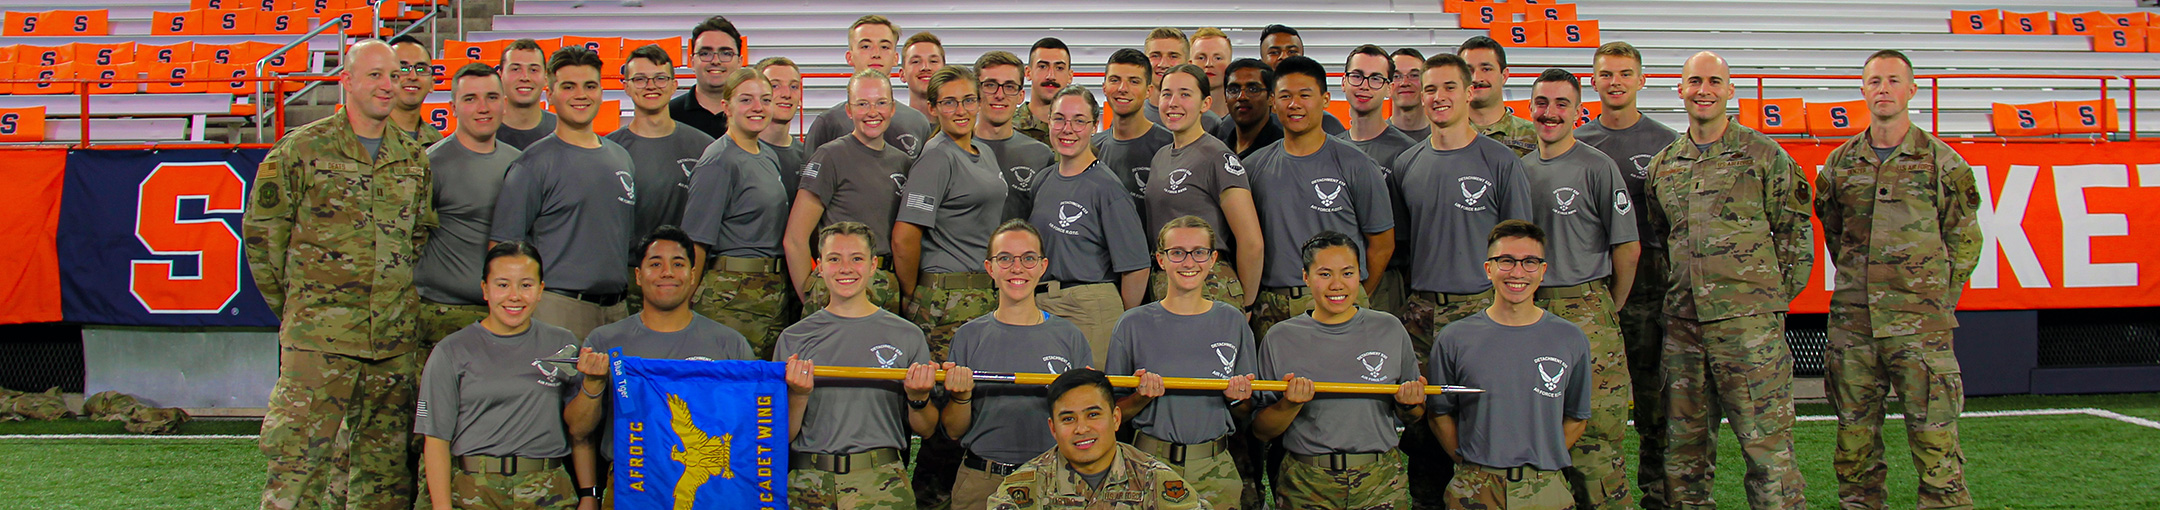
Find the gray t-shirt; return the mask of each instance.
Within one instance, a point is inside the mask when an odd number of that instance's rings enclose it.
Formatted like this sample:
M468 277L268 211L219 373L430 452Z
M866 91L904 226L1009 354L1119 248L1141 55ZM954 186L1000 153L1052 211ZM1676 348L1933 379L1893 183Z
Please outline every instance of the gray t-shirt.
M1351 319L1338 325L1321 324L1308 314L1297 315L1270 328L1266 341L1259 346L1258 379L1279 380L1291 373L1319 382L1397 384L1416 380L1420 374L1410 338L1399 318L1381 311L1359 308ZM1282 437L1282 443L1289 452L1305 455L1384 452L1396 447L1400 434L1396 429L1403 425L1397 416L1393 395L1321 393L1304 406ZM1262 407L1274 404L1282 395L1276 392L1255 392L1255 404Z
M1416 143L1425 143L1429 144L1429 139L1432 129L1430 124L1426 124L1419 128L1412 130L1407 130L1397 129L1410 138Z
M761 141L765 151L771 151L779 162L780 174L785 187L787 199L791 202L794 197L794 191L800 188L800 171L808 159L809 153L814 147L800 141L796 141L785 147L780 147ZM709 145L705 154L709 156L712 150Z
M692 360L754 360L755 356L743 335L727 326L700 315L693 314L692 322L682 330L674 332L661 332L652 330L644 324L641 312L623 320L597 328L587 337L585 346L599 353L606 354L619 347L623 355L651 359ZM600 445L611 445L611 427L603 426L600 430ZM609 423L610 408L603 407L601 423ZM599 448L602 457L612 458L612 447Z
M1035 206L1028 219L1042 234L1044 253L1049 259L1045 279L1071 284L1113 282L1120 274L1150 267L1149 246L1138 215L1114 174L1100 160L1070 178L1054 168L1039 175L1035 184Z
M1177 217L1192 215L1206 221L1217 234L1216 249L1227 250L1235 244L1220 203L1222 193L1233 188L1252 190L1245 164L1221 141L1211 136L1203 136L1182 148L1171 145L1159 149L1151 161L1151 168L1164 168L1163 178L1151 180L1145 192L1146 233L1158 232L1161 227ZM1151 234L1146 236L1151 244L1156 240Z
M579 391L574 370L535 361L575 347L579 341L567 330L535 320L520 334L500 337L476 323L448 335L435 349L424 367L418 392L414 433L450 441L453 455L508 456L545 459L567 457L571 451L562 412L565 401Z
M603 294L623 291L628 285L629 252L636 238L633 234L636 200L630 154L612 141L601 137L599 149L578 147L551 136L533 144L511 165L493 215L490 239L498 242L531 241L545 260L543 278L550 288Z
M797 435L790 444L791 451L827 454L852 454L880 448L906 448L909 436L906 397L901 381L842 378L817 378ZM883 368L903 368L932 361L922 330L907 320L882 309L862 318L844 318L821 309L785 329L776 345L772 361L785 361L792 354L820 365Z
M1481 264L1488 251L1487 239L1493 227L1505 219L1531 220L1529 186L1518 155L1506 146L1487 137L1474 137L1470 145L1450 151L1434 150L1429 143L1400 154L1388 181L1390 190L1400 192L1406 228L1397 230L1397 256L1411 257L1407 282L1410 290L1460 294L1476 294L1490 288Z
M1573 133L1579 142L1591 145L1607 155L1619 165L1633 204L1645 204L1644 183L1649 177L1649 165L1654 156L1673 143L1680 133L1648 117L1643 117L1627 129L1611 130L1594 120L1576 129ZM1650 236L1641 239L1646 249L1664 247L1664 240ZM1647 216L1638 214L1636 218L1638 232L1647 232L1649 228Z
M692 126L677 122L674 131L664 138L647 138L636 135L627 128L618 129L605 136L624 148L630 155L638 199L632 236L640 238L662 225L683 225L684 208L690 188L692 171L700 162L700 156L715 139Z
M721 139L710 144L697 162L689 183L688 201L682 213L681 225L692 240L710 247L713 255L746 258L776 258L784 256L781 246L794 189L786 187L776 148L760 143L760 154L752 154L744 150L731 139Z
M1564 418L1589 419L1592 410L1589 395L1592 385L1588 340L1577 326L1550 312L1528 326L1506 326L1494 322L1484 310L1467 318L1449 324L1438 332L1430 356L1428 383L1466 386L1483 389L1486 393L1433 395L1428 397L1428 411L1434 415L1453 415L1457 426L1458 452L1465 461L1488 467L1509 468L1530 464L1541 470L1557 470L1571 466L1571 457L1565 441Z
M1136 199L1144 199L1144 190L1152 177L1152 159L1160 149L1174 144L1174 134L1159 125L1155 125L1139 137L1128 140L1117 140L1109 130L1094 133L1090 142L1098 159L1117 175L1129 194Z
M889 119L882 137L889 146L900 149L910 158L919 157L927 140L936 133L937 127L927 116L895 98L893 115ZM846 115L844 103L835 105L818 116L809 128L805 138L811 147L821 147L828 142L842 138L851 137L854 122Z
M374 158L379 156L383 138L371 138L355 135L355 136L359 141L370 158Z
M874 250L880 255L890 255L890 231L894 222L902 185L906 181L911 161L909 155L889 143L881 149L872 149L851 134L818 147L799 172L801 190L810 191L826 209L818 227L844 221L854 221L866 224L875 234Z
M1027 136L1014 135L1004 139L994 139L976 138L994 154L1002 169L1001 175L1008 187L1002 220L1024 219L1032 209L1031 188L1033 182L1041 173L1057 171L1057 156L1048 145Z
M433 173L433 204L440 218L439 226L432 230L414 270L414 282L421 297L437 303L457 305L480 305L486 303L482 291L482 265L494 209L509 167L522 154L518 149L499 143L490 154L476 154L453 137L442 140L428 150L429 167Z
M516 129L505 124L499 127L496 136L499 142L507 144L522 150L528 148L534 143L553 134L557 126L558 118L553 112L542 111L540 122L530 129Z
M1067 370L1088 365L1093 358L1090 346L1080 330L1067 320L1044 312L1044 322L1030 327L999 322L992 313L977 317L960 326L954 333L949 361L979 372L1015 373L1020 372L1059 374ZM971 399L972 418L970 428L959 440L970 451L989 460L1007 464L1022 464L1055 448L1057 444L1048 427L1049 411L1046 386L985 382L978 383Z
M1257 373L1254 349L1256 341L1241 309L1219 300L1205 313L1189 316L1174 314L1157 301L1126 311L1117 322L1111 338L1105 373L1113 375L1132 375L1137 368L1166 377L1226 379L1230 377ZM1235 429L1234 419L1220 390L1166 390L1165 394L1129 418L1138 432L1180 444L1197 444L1222 437Z
M910 171L897 219L927 229L921 245L920 270L925 273L948 273L981 272L981 261L986 255L991 235L1001 221L1008 188L1000 173L998 160L985 144L969 140L977 154L970 154L951 139L941 135L934 137Z
M1365 247L1362 234L1376 234L1395 228L1395 220L1390 209L1390 192L1377 164L1349 143L1327 136L1322 147L1310 155L1290 156L1281 141L1253 153L1244 163L1252 172L1252 187L1265 244L1265 258L1261 286L1265 288L1303 286L1300 246L1321 231L1335 231L1352 236L1361 258Z
M1372 139L1363 141L1350 140L1347 134L1340 137L1373 159L1380 166L1383 177L1393 174L1389 165L1400 155L1410 148L1416 146L1419 142L1393 126L1387 126L1381 134Z
M1201 126L1204 131L1213 131L1223 120L1223 116L1212 111L1202 111ZM1159 107L1151 102L1144 104L1143 116L1151 122L1161 125L1162 121Z
M1591 146L1579 143L1557 158L1545 160L1535 151L1521 159L1528 180L1532 205L1532 221L1544 229L1547 235L1546 258L1549 262L1543 285L1550 287L1567 287L1603 278L1611 274L1611 246L1638 240L1634 201L1629 197L1619 169L1611 159Z

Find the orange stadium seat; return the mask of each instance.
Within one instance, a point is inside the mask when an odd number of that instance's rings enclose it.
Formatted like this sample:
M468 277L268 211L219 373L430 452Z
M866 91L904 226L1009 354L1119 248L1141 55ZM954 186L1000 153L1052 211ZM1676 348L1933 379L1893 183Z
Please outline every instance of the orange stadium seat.
M193 53L193 61L217 64L228 64L247 59L243 44L196 44Z
M151 27L151 35L160 36L201 35L202 10L190 10L178 12L154 12Z
M2145 37L2148 29L2144 27L2128 27L2112 26L2098 29L2091 36L2093 50L2099 52L2145 52L2147 48Z
M1468 5L1465 11L1460 13L1459 26L1468 29L1489 29L1493 23L1513 21L1515 15L1521 13L1524 4L1481 3Z
M1758 100L1750 98L1739 99L1738 121L1743 125L1767 134L1802 134L1808 131L1807 109L1803 99L1797 98L1777 98Z
M623 39L624 56L637 49L649 45L657 45L666 51L676 66L686 66L690 65L683 38L679 36L665 39Z
M365 6L328 11L321 13L327 23L329 19L336 18L341 25L340 31L345 35L366 37L375 35L377 22L375 12L371 7Z
M1579 105L1579 117L1574 125L1579 127L1592 121L1602 113L1602 102L1594 98L1583 98L1587 100Z
M190 42L182 42L177 44L167 45L154 45L138 44L136 48L137 62L165 63L194 61L193 54L194 44Z
M457 57L484 63L493 66L499 64L502 50L507 46L509 41L470 42L451 40L447 40L442 43L442 58Z
M136 63L131 62L123 64L106 66L93 66L79 67L77 74L79 78L104 80L125 79L133 79L138 77L140 65ZM90 84L89 94L130 94L138 92L142 85L138 83L118 83L104 82Z
M2002 33L2016 35L2053 35L2055 26L2050 22L2050 13L2046 12L2028 13L2020 13L2004 11L2002 21L2003 29Z
M602 101L598 108L599 112L593 123L593 128L596 133L604 135L620 127L621 119L621 101L617 100ZM547 109L550 113L555 111L555 106L552 102L547 104ZM908 107L904 105L895 105L899 107Z
M5 45L0 47L0 63L13 63L15 60L15 56L17 48L15 45Z
M581 45L597 53L604 62L615 62L621 59L624 53L623 38L619 37L596 37L564 36L560 38L563 46Z
M560 37L555 38L535 39L536 44L542 48L543 62L563 45Z
M278 11L261 12L256 15L256 25L253 33L260 34L282 34L293 35L304 34L316 26L311 20L318 17L310 10L304 8Z
M2055 35L2085 35L2094 34L2108 27L2116 25L2114 20L2107 15L2098 11L2082 13L2055 13Z
M1870 115L1864 100L1805 104L1807 115L1806 122L1809 136L1826 138L1851 136L1865 130L1869 123Z
M190 0L190 8L196 10L210 10L249 7L255 2L248 0Z
M1542 47L1547 46L1547 21L1526 21L1524 22L1495 22L1490 25L1489 36L1499 41L1504 47Z
M1951 10L1950 27L1952 33L1961 34L2003 34L2003 12L1997 9L1966 11Z
M1517 117L1527 120L1532 119L1531 105L1529 99L1519 99L1521 100L1504 101L1503 106L1508 114Z
M398 1L369 0L375 10L377 16L381 19L387 20L410 21L424 17L424 13L420 11L409 11L404 8L405 3Z
M1478 3L1482 0L1443 0L1442 5L1444 13L1461 13L1465 11L1469 5Z
M16 47L16 62L26 64L38 66L53 66L73 60L73 53L71 48L67 46L44 46L22 45Z
M1600 46L1599 24L1598 20L1573 20L1569 21L1551 21L1546 23L1548 30L1545 40L1547 46L1553 47L1576 48L1595 48Z
M66 83L53 83L48 80L61 80L75 78L75 66L71 61L55 65L38 67L28 66L16 66L12 77L17 80L40 80L35 82L26 82L13 84L13 94L21 95L71 94L75 92L74 85Z
M72 43L68 46L72 49L73 61L95 66L112 66L136 62L137 43L129 42L123 43L98 44L90 43Z
M203 23L202 35L253 35L257 28L256 16L258 12L249 6L227 9L205 10L202 15Z
M204 67L205 76L211 76L223 78L244 78L254 76L253 66L250 62L238 64L209 64ZM214 93L251 94L257 91L258 87L257 82L243 81L221 82L206 83L205 92Z
M1568 21L1577 19L1577 7L1573 4L1551 4L1530 6L1526 12L1526 20Z
M22 108L0 108L0 142L39 142L45 140L45 106Z
M2120 126L2115 101L2111 99L2095 99L2084 101L2059 101L2055 103L2056 115L2056 125L2062 134L2093 134L2120 131Z
M2148 26L2152 18L2149 13L2143 12L2131 12L2127 13L2106 14L2105 16L2114 21L2117 26L2130 27L2143 27Z
M456 118L452 111L451 103L435 102L423 103L420 110L423 120L428 126L449 137L455 130L456 124Z
M194 62L156 63L142 63L142 70L150 79L184 79L208 76L205 72L207 66L214 65L205 62L193 61ZM206 90L207 84L203 82L150 82L145 89L150 93L200 93Z
M6 35L27 36L64 36L109 35L108 11L103 10L56 10L40 12L8 12L6 18L7 26Z
M2054 102L2039 103L2016 105L2000 103L1993 103L1990 119L1994 132L2001 136L2013 137L2022 136L2044 136L2058 134L2058 129Z
M434 90L439 91L450 91L452 78L457 71L473 61L462 57L447 57L431 60L431 66L435 71L436 82Z
M282 44L260 41L252 41L242 44L243 62L251 67L256 61L270 55L272 59L266 63L265 71L279 73L297 73L309 71L309 50L303 45L289 49L282 55L271 56Z

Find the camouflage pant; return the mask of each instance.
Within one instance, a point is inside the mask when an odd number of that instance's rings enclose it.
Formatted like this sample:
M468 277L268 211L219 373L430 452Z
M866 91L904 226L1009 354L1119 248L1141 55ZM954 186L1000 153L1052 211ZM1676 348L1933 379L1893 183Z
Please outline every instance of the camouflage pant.
M1227 302L1235 305L1242 305L1245 294L1242 284L1229 261L1218 259L1212 267L1209 274L1202 287L1202 295L1206 300ZM1149 291L1150 301L1160 300L1167 295L1167 272L1158 270L1151 273Z
M896 314L902 314L903 310L896 277L890 271L879 269L873 275L868 291L871 302L881 308ZM803 292L806 298L803 307L801 316L806 317L823 308L829 302L829 293L822 279L813 274Z
M998 305L996 290L991 287L946 286L927 273L921 283L917 285L910 300L903 305L907 313L902 314L924 331L933 359L941 362L949 359L950 344L957 329L968 321L995 311Z
M1493 299L1491 290L1467 297L1415 291L1409 293L1405 305L1404 314L1400 317L1413 342L1413 347L1421 367L1427 363L1437 332L1449 324L1471 316L1491 306Z
M574 491L575 484L565 469L547 469L508 475L493 473L471 473L453 467L451 475L453 506L458 509L505 509L531 510L552 509L565 510L577 508L579 500Z
M1574 508L1575 502L1570 498L1567 478L1559 471L1542 471L1526 465L1512 469L1495 468L1465 462L1456 464L1454 478L1446 485L1447 509L1452 510L1563 510Z
M419 334L422 356L420 363L424 367L426 357L425 352L431 350L434 345L450 334L488 317L489 311L486 305L457 305L438 303L422 298L419 319Z
M1383 311L1400 317L1406 313L1408 289L1404 269L1387 269L1380 274L1381 282L1371 300L1373 309Z
M1664 317L1660 314L1662 290L1638 286L1632 290L1628 304L1620 310L1619 323L1632 384L1633 406L1631 415L1639 439L1636 485L1641 492L1640 505L1643 510L1664 510L1668 508L1664 467L1665 451L1668 447L1662 347L1664 335Z
M769 359L780 333L790 322L786 316L791 311L788 306L791 296L786 275L781 273L762 273L710 270L705 272L690 305L694 311L743 334L757 359Z
M1400 451L1390 450L1379 461L1352 469L1332 470L1289 459L1283 461L1275 481L1277 510L1392 510L1409 508L1410 500L1404 468L1406 459Z
M281 347L279 377L271 395L260 433L260 448L267 457L267 483L259 506L266 510L313 509L410 509L414 492L414 465L410 453L417 385L422 366L416 352L381 360L366 360L326 353Z
M1885 509L1887 471L1881 432L1889 389L1894 387L1902 399L1912 460L1918 474L1918 508L1973 508L1963 477L1964 456L1958 437L1957 419L1963 408L1963 387L1959 364L1952 347L1952 332L1947 330L1876 339L1867 331L1867 324L1865 311L1858 312L1857 324L1833 309L1827 358L1827 395L1838 416L1837 445L1833 463L1839 482L1839 497L1845 509Z
M1256 307L1250 318L1252 328L1257 340L1264 343L1266 330L1278 323L1301 314L1306 314L1314 309L1315 294L1309 293L1307 287L1263 289L1255 300ZM1358 306L1370 306L1372 298L1360 289L1354 293Z
M1784 336L1784 313L1767 313L1706 322L1668 317L1664 348L1670 444L1665 465L1671 506L1680 509L1715 509L1712 493L1715 456L1715 432L1721 417L1730 423L1738 440L1747 467L1743 483L1752 509L1804 508L1804 481L1796 467L1791 428L1794 418L1791 389L1793 360Z
M1627 485L1624 446L1631 382L1609 290L1601 280L1580 285L1583 295L1539 300L1537 305L1578 326L1587 337L1591 348L1593 389L1590 395L1593 412L1583 435L1570 450L1572 466L1560 471L1565 475L1577 506L1586 510L1608 508L1625 508L1632 505Z
M807 468L795 468L788 472L788 495L789 507L794 510L890 510L915 508L915 495L907 480L906 466L900 460L871 466L860 466L845 475Z
M1191 486L1200 499L1210 503L1205 508L1211 510L1233 510L1240 507L1240 503L1245 496L1246 485L1229 448L1206 457L1187 457L1183 464L1172 463L1170 458L1159 455L1144 448L1140 448L1168 466Z

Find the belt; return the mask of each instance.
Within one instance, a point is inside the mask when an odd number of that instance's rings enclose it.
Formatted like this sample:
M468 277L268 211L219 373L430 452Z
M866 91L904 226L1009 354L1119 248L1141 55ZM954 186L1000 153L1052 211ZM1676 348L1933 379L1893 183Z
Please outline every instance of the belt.
M713 268L722 271L748 273L782 273L785 269L783 258L745 258L722 256L714 263Z
M1309 286L1295 286L1293 287L1273 287L1260 289L1264 292L1281 295L1294 299L1302 298L1310 294Z
M1291 453L1287 456L1298 462L1325 469L1336 470L1355 469L1381 461L1395 450L1385 452L1369 453L1339 453L1316 455L1306 455Z
M858 462L869 466L901 461L901 456L897 448L880 448L852 454L827 454L800 452L793 454L790 467L820 470L836 474L849 474L852 470L852 465Z
M1502 468L1487 466L1465 461L1458 463L1458 467L1473 470L1483 471L1501 476L1510 482L1521 482L1533 478L1535 474L1541 472L1533 466L1526 464L1508 468Z
M982 272L959 272L955 273L925 273L922 285L943 289L995 289L995 282L991 276Z
M963 459L963 466L985 472L997 476L1007 476L1018 469L1019 464L1007 464L989 460L979 456L970 451L966 453Z
M1158 459L1182 467L1188 459L1206 458L1227 451L1227 438L1219 438L1205 442L1190 444L1181 444L1154 437L1143 433L1135 434L1133 446L1152 455Z
M1483 292L1475 294L1452 294L1428 291L1410 291L1409 296L1423 298L1437 303L1448 304L1476 301L1489 295L1489 292Z
M1107 284L1110 282L1084 282L1068 283L1052 280L1041 282L1036 286L1035 291L1038 294L1058 291L1064 289L1069 289L1093 285L1098 285Z
M1561 287L1542 287L1536 290L1534 299L1539 300L1562 299L1579 298L1588 295L1595 289L1600 289L1604 286L1602 281L1594 280L1593 281L1571 286Z
M624 294L620 292L604 294L584 291L561 290L550 288L548 292L595 304L599 306L611 306L622 301Z
M516 457L503 457L479 455L468 455L453 458L454 464L464 471L474 473L513 475L523 472L529 472L560 468L564 465L562 459L557 458L547 459Z

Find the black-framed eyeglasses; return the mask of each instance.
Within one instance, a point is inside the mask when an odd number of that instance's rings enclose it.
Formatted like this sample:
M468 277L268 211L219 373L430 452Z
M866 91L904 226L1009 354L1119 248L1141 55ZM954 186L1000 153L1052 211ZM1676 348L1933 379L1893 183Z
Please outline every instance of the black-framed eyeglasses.
M1373 74L1368 74L1360 72L1351 72L1344 75L1344 84L1349 87L1370 88L1379 88L1391 83L1392 79L1388 76L1375 73Z
M697 51L692 55L695 60L702 61L734 61L741 55L736 50L723 48L718 50L701 49Z
M982 90L985 94L996 92L1006 96L1012 96L1021 93L1022 87L1020 83L1016 82L999 82L985 81L981 83Z
M671 75L639 75L624 78L623 82L634 88L646 88L652 86L663 86L673 82L676 78Z
M1266 95L1268 91L1264 84L1254 84L1243 86L1236 84L1228 84L1223 87L1223 92L1228 96L1259 95Z
M977 107L980 103L980 99L973 95L957 99L948 98L937 101L935 104L939 109L950 112L956 109L972 109Z
M1169 261L1175 263L1182 263L1189 259L1194 262L1203 263L1210 261L1216 251L1211 248L1189 249L1159 249L1158 253L1162 255Z
M1535 272L1542 269L1547 261L1542 258L1533 257L1520 259L1506 256L1496 256L1485 259L1489 263L1495 264L1496 268L1502 271L1513 271L1519 266L1530 272Z
M1017 256L1006 254L1001 254L990 258L989 261L993 263L998 267L1002 269L1010 269L1016 262L1024 269L1032 269L1047 258L1031 252Z

